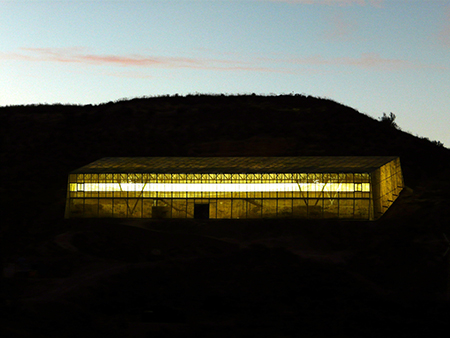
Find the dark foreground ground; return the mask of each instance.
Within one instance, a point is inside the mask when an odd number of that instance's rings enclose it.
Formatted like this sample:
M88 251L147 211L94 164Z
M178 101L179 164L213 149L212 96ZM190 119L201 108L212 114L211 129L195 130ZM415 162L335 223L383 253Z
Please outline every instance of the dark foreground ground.
M443 255L448 245L442 234L423 224L410 226L413 219L400 214L411 212L411 200L407 193L402 193L396 213L387 214L380 222L314 221L290 220L224 221L187 221L61 220L53 234L23 238L22 251L7 259L26 268L15 276L2 279L1 336L16 337L80 337L84 336L133 337L364 337L427 337L444 335L450 313L450 306L447 300L449 261Z

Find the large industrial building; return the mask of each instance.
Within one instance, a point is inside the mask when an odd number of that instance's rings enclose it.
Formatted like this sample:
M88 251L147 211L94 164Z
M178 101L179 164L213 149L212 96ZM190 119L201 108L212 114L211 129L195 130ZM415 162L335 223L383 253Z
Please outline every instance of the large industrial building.
M403 179L399 157L362 156L358 157L173 157L103 158L69 173L66 217L135 218L190 218L233 219L262 218L290 218L375 220L382 216L397 198L403 187Z

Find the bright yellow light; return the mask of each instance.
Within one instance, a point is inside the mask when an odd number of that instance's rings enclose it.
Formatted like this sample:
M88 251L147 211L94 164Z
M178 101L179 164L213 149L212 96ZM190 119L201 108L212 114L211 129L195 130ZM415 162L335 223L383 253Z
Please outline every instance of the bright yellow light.
M70 183L70 191L101 192L122 191L139 192L143 191L148 192L300 192L352 192L356 191L365 192L370 192L370 183L245 183L241 184L237 183L227 183L223 184L219 183L127 183Z

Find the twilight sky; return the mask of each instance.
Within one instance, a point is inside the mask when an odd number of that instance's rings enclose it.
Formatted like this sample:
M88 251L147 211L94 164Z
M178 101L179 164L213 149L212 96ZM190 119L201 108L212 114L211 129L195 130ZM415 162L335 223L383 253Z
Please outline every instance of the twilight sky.
M297 93L329 98L354 108L363 113L378 118L384 113L393 112L401 129L420 136L440 141L450 148L450 0L160 0L58 0L0 0L0 106L36 103L63 103L92 104L148 95L203 93L246 93L269 94Z

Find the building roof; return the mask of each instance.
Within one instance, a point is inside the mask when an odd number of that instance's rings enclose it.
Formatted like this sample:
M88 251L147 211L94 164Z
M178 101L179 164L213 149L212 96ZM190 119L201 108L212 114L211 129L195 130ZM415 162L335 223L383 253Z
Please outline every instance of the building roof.
M350 172L359 173L369 173L399 157L397 156L310 156L306 157L105 157L71 172L74 173L309 173L317 172L340 173Z

